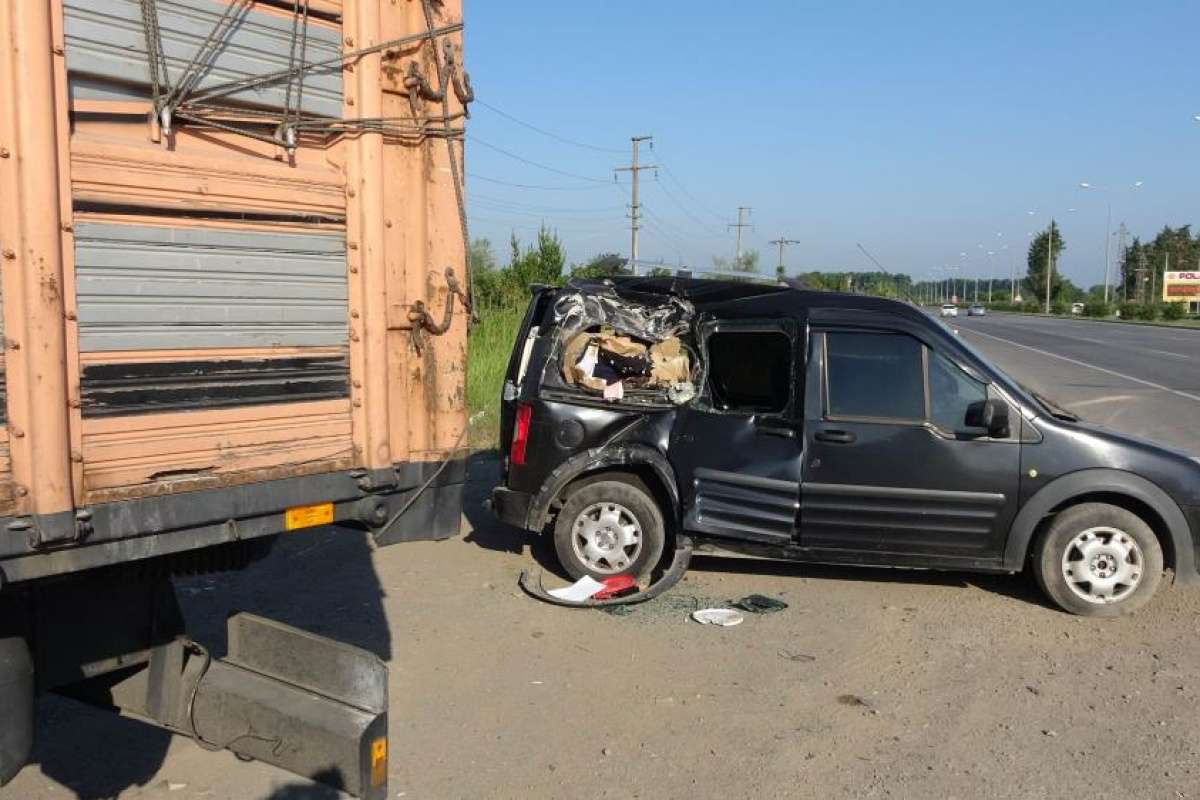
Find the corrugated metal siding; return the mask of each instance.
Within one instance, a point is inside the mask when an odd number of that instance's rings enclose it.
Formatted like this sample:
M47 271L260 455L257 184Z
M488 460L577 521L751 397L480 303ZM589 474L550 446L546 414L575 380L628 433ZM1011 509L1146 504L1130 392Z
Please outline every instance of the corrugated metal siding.
M283 346L343 346L348 344L345 240L342 234L243 231L221 228L184 228L80 222L75 230L77 291L81 351Z
M149 73L139 0L64 0L67 68L73 97L92 100L149 99ZM288 69L292 23L289 15L263 11L252 5L236 13L239 19L199 84L200 89L238 79ZM228 4L211 0L156 0L163 44L171 80L179 78L222 15ZM333 118L341 116L342 74L340 65L306 73L303 109ZM339 57L342 49L338 29L310 23L307 36L306 61L313 62ZM285 82L234 92L222 99L280 108L286 100Z

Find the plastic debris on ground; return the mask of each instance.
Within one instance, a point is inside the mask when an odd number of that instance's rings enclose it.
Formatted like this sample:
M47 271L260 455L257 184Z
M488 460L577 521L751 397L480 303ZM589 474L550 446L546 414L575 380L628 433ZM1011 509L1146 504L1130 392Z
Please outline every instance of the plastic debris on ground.
M628 596L637 592L639 588L635 578L631 575L623 574L607 577L602 581L604 588L592 596L597 600L604 600Z
M737 625L744 621L744 615L737 610L722 608L708 608L695 611L691 614L692 619L702 624L708 624L729 627Z
M551 590L546 592L557 599L575 602L581 602L590 598L605 589L605 585L588 576L584 576L569 586Z
M774 613L788 608L788 604L781 600L759 594L751 594L731 603L736 608L753 613L761 614Z

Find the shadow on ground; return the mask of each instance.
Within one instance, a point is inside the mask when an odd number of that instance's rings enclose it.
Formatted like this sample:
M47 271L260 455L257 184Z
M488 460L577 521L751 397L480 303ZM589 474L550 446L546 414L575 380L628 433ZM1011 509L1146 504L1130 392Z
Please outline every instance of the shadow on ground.
M392 637L383 605L384 594L372 561L372 549L366 532L328 527L281 536L267 557L240 572L177 579L174 583L189 635L207 646L216 658L227 652L225 620L233 612L246 611L366 649L387 661L392 657ZM82 800L113 798L130 789L160 783L165 785L170 776L158 778L172 735L159 728L51 694L41 699L34 758L43 772ZM276 790L271 800L324 800L341 796L324 786L296 783Z
M468 480L464 503L464 512L471 530L463 540L487 550L519 555L529 555L543 570L568 580L566 572L561 568L550 537L536 535L501 522L483 504L499 481L500 467L500 456L495 450L477 452L471 456L468 469Z

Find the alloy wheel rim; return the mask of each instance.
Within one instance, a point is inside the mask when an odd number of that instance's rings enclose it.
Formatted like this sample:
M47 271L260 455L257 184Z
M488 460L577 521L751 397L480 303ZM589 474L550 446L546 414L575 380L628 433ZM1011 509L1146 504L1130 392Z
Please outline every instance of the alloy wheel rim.
M572 544L575 555L591 571L603 574L617 574L627 571L641 553L643 534L640 523L632 512L622 504L611 502L599 502L584 508L577 516L572 525Z
M1074 595L1087 602L1100 605L1119 602L1130 596L1141 582L1145 564L1142 550L1134 538L1126 532L1117 528L1102 526L1086 529L1074 537L1064 550L1061 561L1062 573L1068 587Z

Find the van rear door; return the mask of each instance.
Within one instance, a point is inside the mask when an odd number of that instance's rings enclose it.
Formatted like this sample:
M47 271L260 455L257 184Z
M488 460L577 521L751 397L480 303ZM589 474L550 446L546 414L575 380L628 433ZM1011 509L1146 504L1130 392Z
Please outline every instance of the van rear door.
M500 452L505 453L512 438L518 404L522 398L529 399L537 392L537 378L530 376L533 347L541 331L541 324L557 293L554 287L538 286L531 287L531 299L515 338L504 378L500 407L499 446Z

